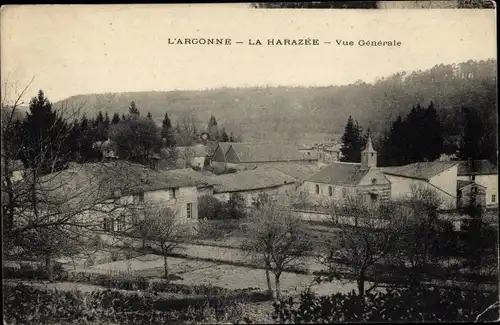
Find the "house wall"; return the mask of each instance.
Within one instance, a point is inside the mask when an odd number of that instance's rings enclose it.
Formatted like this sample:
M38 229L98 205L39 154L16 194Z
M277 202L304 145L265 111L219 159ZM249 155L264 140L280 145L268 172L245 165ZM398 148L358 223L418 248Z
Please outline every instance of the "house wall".
M409 196L412 194L412 186L419 186L430 189L434 190L437 194L443 201L440 207L442 209L452 209L456 208L456 195L451 195L436 188L436 187L425 181L411 178L397 176L385 174L385 175L391 184L391 200L394 200Z
M197 188L193 186L191 187L181 187L176 189L176 193L174 198L172 189L157 190L144 193L144 205L169 207L170 208L177 213L179 223L184 224L195 224L198 220L198 203L197 205L198 195ZM92 218L94 219L99 218L103 224L105 218L117 218L120 214L120 208L112 213L107 214L100 212L92 213ZM140 204L138 195L127 195L120 198L118 203L122 205L135 204ZM187 218L187 204L191 202L191 208L192 214L191 218ZM133 218L131 213L126 216L126 221L129 225L133 223ZM114 225L114 231L119 230L117 221Z
M486 205L491 206L498 206L498 174L491 174L489 175L475 175L475 182L485 187L486 187L485 197L486 199ZM470 176L458 176L458 180L470 180Z
M354 186L336 185L306 181L297 190L307 192L307 196L311 203L316 204L327 204L333 200L340 202L342 202L345 196L352 196L356 194L356 187ZM329 187L332 187L332 196L329 195ZM316 184L319 188L319 193L316 193Z
M457 189L457 182L458 166L456 165L445 171L441 173L430 178L428 182L439 188L451 195L456 197Z

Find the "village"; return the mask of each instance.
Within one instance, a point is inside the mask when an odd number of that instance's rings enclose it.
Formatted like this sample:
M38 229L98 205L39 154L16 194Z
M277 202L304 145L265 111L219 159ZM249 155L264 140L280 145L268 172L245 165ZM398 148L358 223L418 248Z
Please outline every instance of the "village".
M215 5L2 6L1 123L1 168L3 324L72 325L369 323L434 322L487 322L499 319L498 117L495 6L490 0L458 1L336 1L241 3Z

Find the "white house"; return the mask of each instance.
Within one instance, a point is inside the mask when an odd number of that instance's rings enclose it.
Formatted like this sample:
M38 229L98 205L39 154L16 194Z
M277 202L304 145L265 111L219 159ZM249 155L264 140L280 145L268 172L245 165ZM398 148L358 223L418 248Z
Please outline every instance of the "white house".
M435 161L433 162L420 162L402 166L386 167L381 168L383 172L391 184L391 199L397 199L402 197L411 195L413 187L420 187L434 190L441 199L442 203L439 209L448 210L457 208L457 184L458 162Z
M498 171L497 167L487 160L471 160L467 161L458 161L458 180L467 181L472 181L480 185L485 188L486 204L487 207L493 207L498 206Z

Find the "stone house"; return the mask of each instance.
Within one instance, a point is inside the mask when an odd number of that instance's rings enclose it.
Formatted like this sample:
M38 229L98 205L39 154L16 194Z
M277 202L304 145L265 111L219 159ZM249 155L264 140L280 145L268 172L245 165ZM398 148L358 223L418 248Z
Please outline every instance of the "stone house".
M324 167L305 181L299 189L307 193L310 200L313 205L325 206L329 204L333 201L340 204L344 202L347 197L358 196L363 197L368 206L374 206L382 202L386 202L390 198L391 186L389 181L377 166L377 152L373 149L371 138L369 138L366 147L361 154L361 163L354 163L334 162Z
M402 166L385 167L381 168L384 174L391 183L391 199L397 199L411 195L415 187L416 188L430 189L436 192L442 203L439 209L446 210L451 210L456 209L457 203L457 178L458 166L457 162L435 161L433 162L422 162L410 164Z
M75 164L71 167L55 175L46 175L51 180L44 185L57 190L49 190L48 194L64 203L61 207L61 214L67 208L69 213L78 212L78 220L88 223L98 230L111 231L125 231L140 218L142 209L146 207L156 208L167 207L174 211L179 224L195 228L198 221L198 189L201 185L181 171L172 170L168 171L161 171L153 170L144 166L124 161L116 161L105 163L91 163L80 165Z
M486 206L489 207L498 207L498 168L487 160L471 160L467 161L458 161L458 180L467 181L472 181L485 188Z

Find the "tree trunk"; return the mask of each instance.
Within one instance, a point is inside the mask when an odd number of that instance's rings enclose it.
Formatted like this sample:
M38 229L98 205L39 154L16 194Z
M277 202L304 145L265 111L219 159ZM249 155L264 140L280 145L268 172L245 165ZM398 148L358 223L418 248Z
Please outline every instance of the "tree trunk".
M268 260L266 260L266 269L265 267L266 278L268 289L268 293L273 297L271 298L276 299L276 297L274 293L274 291L272 287L270 276L270 264Z
M165 279L167 279L168 282L168 274L169 276L168 269L168 264L166 252L163 250L162 249L164 260L164 275Z
M47 277L49 282L53 282L53 265L52 261L51 256L52 255L48 254L46 256L46 263Z
M358 279L357 282L358 287L358 291L360 296L364 296L364 279Z
M146 245L146 238L147 237L143 236L142 241L142 249L145 249Z
M281 299L280 282L280 273L275 273L275 279L276 295L276 299L279 300Z

